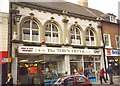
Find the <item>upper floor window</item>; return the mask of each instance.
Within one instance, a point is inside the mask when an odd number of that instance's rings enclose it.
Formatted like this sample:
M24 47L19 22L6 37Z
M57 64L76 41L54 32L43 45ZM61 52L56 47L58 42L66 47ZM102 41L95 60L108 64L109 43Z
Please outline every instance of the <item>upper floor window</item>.
M106 47L111 47L110 36L110 34L104 34L104 42Z
M31 41L36 42L40 41L40 32L39 28L37 24L34 20L27 20L23 23L22 30L22 34L23 32L22 39L25 41Z
M116 47L120 49L120 36L116 35L115 37L116 41Z
M71 44L76 45L80 45L81 43L81 35L82 35L79 27L76 26L72 26L74 27L71 27L70 32L71 40Z
M48 43L59 43L59 37L58 30L58 26L54 23L50 23L52 22L48 23L45 25L45 42Z
M95 46L95 34L91 29L87 29L85 33L86 37L86 45L91 46L89 45L94 46Z

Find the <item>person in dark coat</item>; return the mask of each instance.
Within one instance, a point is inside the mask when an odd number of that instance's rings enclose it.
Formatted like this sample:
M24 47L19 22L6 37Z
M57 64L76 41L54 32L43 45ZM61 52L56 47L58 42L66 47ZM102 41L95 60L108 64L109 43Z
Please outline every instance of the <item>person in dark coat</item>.
M107 72L109 76L110 80L110 84L113 84L113 69L110 63L108 69L107 67Z
M106 72L105 73L104 69L103 67L100 71L100 82L102 85L102 78L105 82L106 83L107 83L105 78L104 75Z
M88 76L89 72L87 66L84 70L84 74L88 79Z
M11 73L8 73L8 78L6 84L8 86L13 86L13 78Z

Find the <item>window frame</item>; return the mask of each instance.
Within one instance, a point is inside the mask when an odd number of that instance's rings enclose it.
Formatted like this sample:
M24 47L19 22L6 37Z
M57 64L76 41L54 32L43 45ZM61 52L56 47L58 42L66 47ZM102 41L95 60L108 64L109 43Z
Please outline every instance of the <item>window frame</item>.
M95 33L92 29L87 29L86 31L85 32L85 42L88 42L86 40L87 36L89 38L89 44L86 43L87 46L91 46L96 46L96 40ZM92 38L94 38L94 45L92 43L91 37ZM90 30L93 34L93 36L90 35ZM87 30L88 30L88 35L86 33Z
M46 36L46 33L50 33L50 36L49 37L50 37L50 41L45 41L46 43L54 43L54 44L57 44L60 43L59 28L57 24L51 22L49 22L45 24L45 40L47 40L47 38L46 37L49 35L47 34L47 36ZM47 25L51 27L47 27L48 29L50 29L50 30L46 30L46 27ZM55 29L57 29L57 31L55 31L53 30L54 28L53 28L53 25L54 25ZM58 39L56 41L54 40L54 37L57 37ZM54 36L55 34L56 36ZM55 41L55 42L54 42ZM57 41L57 42L56 42Z
M28 42L40 42L40 28L38 24L35 20L31 19L26 19L28 20L25 20L22 26L22 40ZM25 30L29 30L30 32L29 36L30 36L29 40L25 40L24 36L24 32L23 31ZM33 31L37 31L38 35L38 40L34 41L33 38ZM24 28L23 26L26 21L29 21L29 28ZM38 28L34 28L32 27L33 25L32 26L33 22L37 25Z
M105 34L103 35L104 37L104 41L106 49L107 48L111 48L111 43L110 34ZM109 45L107 47L106 44L105 35L108 36L108 41Z
M82 33L80 29L80 27L76 26L73 25L70 29L70 35L71 45L82 45ZM71 37L74 37L74 41L75 43L73 43ZM79 38L77 41L77 37L80 37L80 41ZM73 34L71 30L71 29L73 29ZM80 33L77 33L77 29L79 32ZM79 41L81 43L77 43Z
M115 35L116 47L118 49L120 49L120 36L119 35ZM117 39L118 36L118 41Z

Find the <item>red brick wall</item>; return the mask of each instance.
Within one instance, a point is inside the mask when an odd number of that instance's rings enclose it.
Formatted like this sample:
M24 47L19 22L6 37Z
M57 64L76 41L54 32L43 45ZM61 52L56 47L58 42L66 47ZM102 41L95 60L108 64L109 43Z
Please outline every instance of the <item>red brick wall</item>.
M118 29L118 24L110 23L106 22L102 22L103 29L103 33L106 34L110 34L111 46L112 48L116 48L116 44L115 35L119 35L118 34L120 35L120 29Z

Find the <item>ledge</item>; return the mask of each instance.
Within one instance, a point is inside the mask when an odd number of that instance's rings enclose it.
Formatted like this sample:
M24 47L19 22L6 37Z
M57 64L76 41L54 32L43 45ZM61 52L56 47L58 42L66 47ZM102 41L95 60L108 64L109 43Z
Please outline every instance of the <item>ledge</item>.
M48 47L61 47L63 45L61 44L54 44L50 43L46 43L44 44Z

